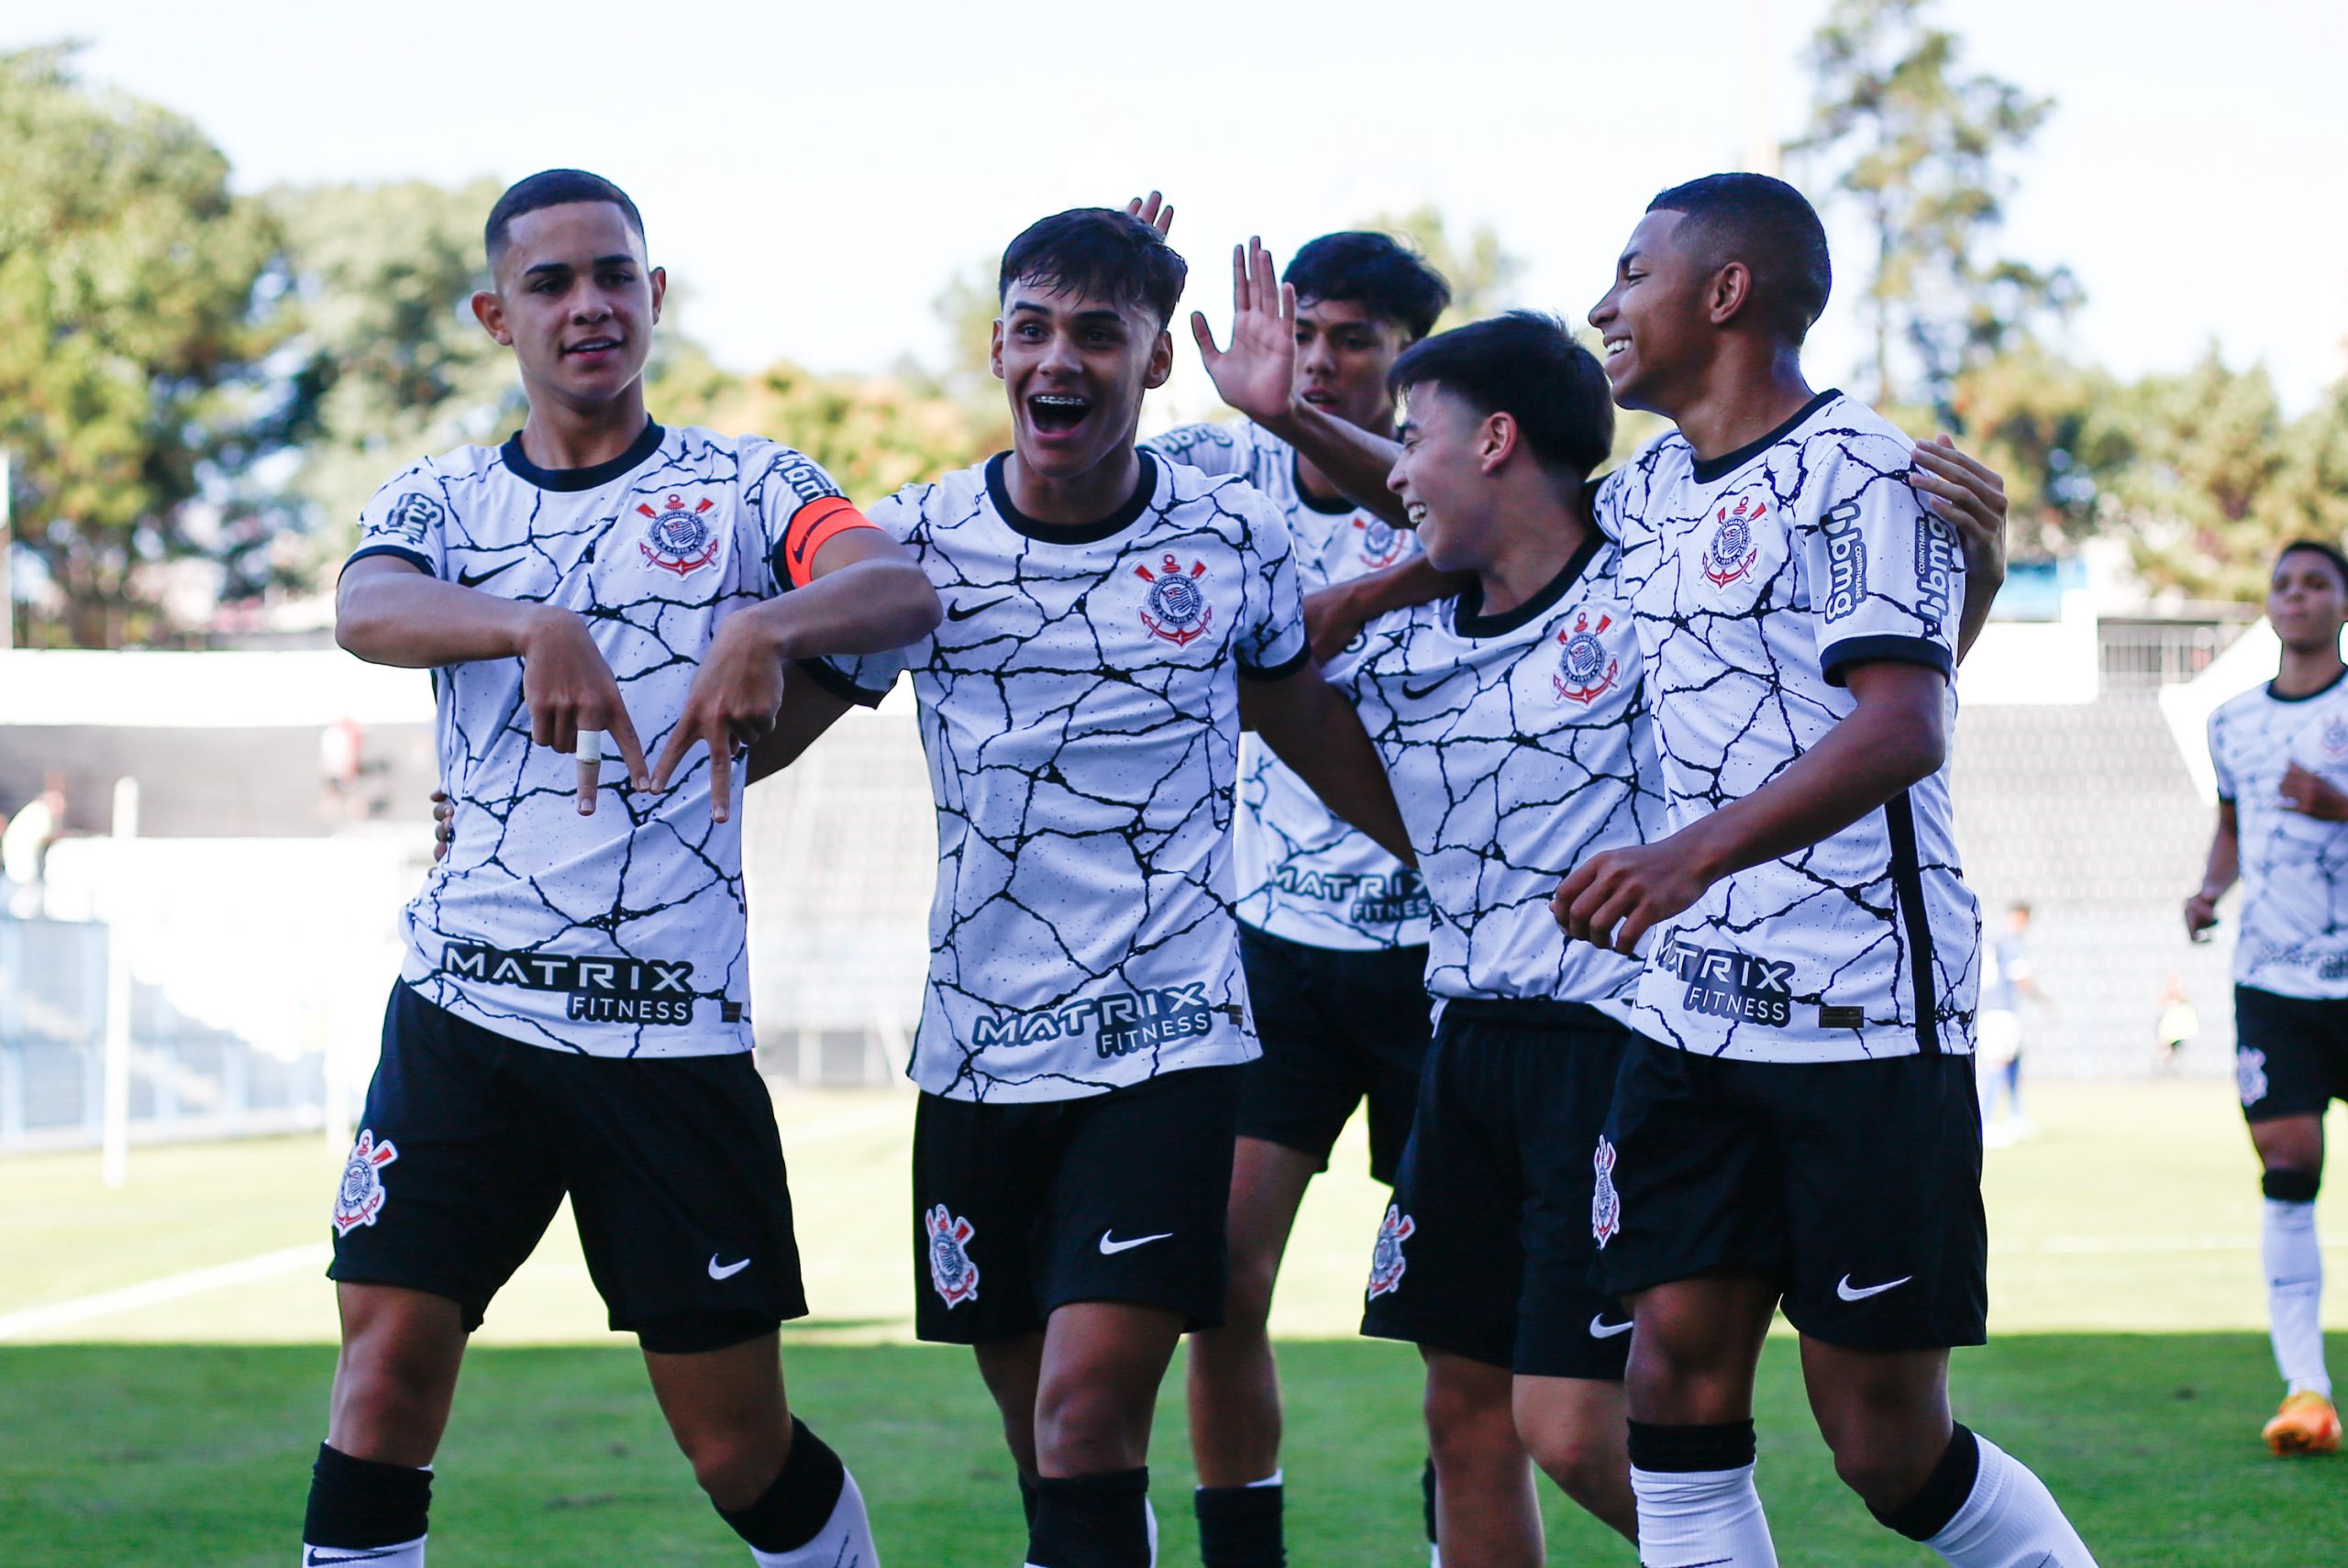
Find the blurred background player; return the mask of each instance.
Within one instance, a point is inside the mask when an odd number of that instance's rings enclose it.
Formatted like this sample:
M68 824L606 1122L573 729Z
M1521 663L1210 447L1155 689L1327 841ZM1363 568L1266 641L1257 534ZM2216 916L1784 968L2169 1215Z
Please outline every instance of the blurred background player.
M1960 539L1910 488L1919 449L1871 409L1805 381L1800 348L1830 290L1826 237L1810 203L1782 181L1733 173L1677 186L1651 202L1589 322L1602 334L1615 400L1675 420L1599 497L1599 519L1621 539L1669 800L1670 835L1586 859L1557 892L1558 910L1574 937L1646 955L1636 1021L1602 1151L1616 1194L1600 1279L1631 1304L1636 1323L1626 1385L1641 1560L1649 1568L1756 1568L1778 1561L1753 1479L1752 1375L1775 1308L1800 1331L1805 1385L1839 1474L1884 1524L1965 1568L2083 1568L2093 1560L2037 1476L1949 1415L1948 1347L1984 1340L1988 1239L1978 1192L1982 1139L1969 1037L1977 978L1977 907L1956 866L1945 760L1954 661L1988 606L1968 602Z
M2264 1171L2263 1256L2268 1281L2271 1339L2287 1396L2262 1434L2276 1454L2336 1452L2341 1438L2320 1326L2322 1266L2314 1210L2324 1162L2323 1116L2333 1098L2348 1098L2348 690L2339 641L2348 616L2348 559L2330 545L2301 541L2285 547L2273 570L2265 611L2283 648L2276 679L2224 702L2210 718L2209 739L2219 794L2218 818L2202 885L2184 906L2187 932L2198 941L2216 922L2217 900L2239 879L2245 885L2234 959L2237 1079L2240 1098Z
M648 416L641 379L667 279L648 262L641 218L626 194L593 174L558 169L519 182L491 210L485 237L493 286L472 300L482 327L515 353L530 404L526 425L500 447L466 447L407 469L370 502L338 591L337 640L361 659L436 672L441 777L453 799L449 848L404 916L406 954L385 1020L382 1054L332 1214L342 1347L305 1522L305 1563L419 1568L425 1555L431 1471L470 1334L568 1196L613 1327L637 1335L657 1398L701 1485L762 1568L870 1568L877 1562L859 1493L839 1461L785 1406L776 1325L806 1310L772 1101L752 1061L739 829L730 812L734 755L772 725L791 661L882 651L923 634L940 614L936 595L896 543L865 523L815 463L771 441L662 427ZM608 732L625 771L607 774L597 740ZM820 664L793 668L844 686Z
M2026 1000L2051 1011L2054 1001L2037 981L2026 942L2033 911L2028 902L2015 901L2006 911L2003 932L1985 936L1977 1049L1983 1109L1985 1142L1992 1145L2010 1143L2035 1131L2023 1110L2020 1094L2024 1032L2021 1005Z
M1390 1186L1409 1130L1430 1028L1426 988L1427 894L1421 877L1335 815L1257 739L1244 743L1235 838L1242 959L1263 1057L1242 1079L1230 1208L1231 1289L1224 1326L1192 1335L1187 1361L1191 1446L1200 1484L1194 1497L1204 1568L1277 1568L1283 1561L1280 1390L1267 1320L1279 1264L1305 1190L1357 1107L1367 1101L1372 1177ZM1390 440L1396 413L1387 377L1399 354L1424 337L1450 301L1449 286L1425 261L1383 233L1343 232L1311 240L1289 264L1283 281L1295 295L1291 380L1281 397ZM1333 658L1367 614L1347 601L1355 586L1416 553L1414 536L1346 497L1288 441L1252 419L1179 427L1149 441L1151 450L1211 474L1240 476L1277 504L1287 522L1315 657ZM1246 305L1250 278L1235 265L1235 305Z

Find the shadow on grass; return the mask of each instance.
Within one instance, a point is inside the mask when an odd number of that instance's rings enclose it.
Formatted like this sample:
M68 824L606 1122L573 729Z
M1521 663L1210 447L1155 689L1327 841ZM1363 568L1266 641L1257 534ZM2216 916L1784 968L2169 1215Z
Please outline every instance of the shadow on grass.
M19 1568L144 1560L275 1568L291 1560L334 1359L331 1347L61 1345L0 1348L0 1560ZM2263 1336L2015 1336L1957 1359L1957 1413L2044 1474L2107 1568L2291 1568L2330 1559L2341 1540L2348 1460L2273 1461L2256 1440L2276 1389ZM740 1567L743 1549L701 1503L653 1406L637 1356L623 1348L478 1348L469 1359L455 1419L437 1468L434 1536L468 1565L672 1562ZM867 1494L892 1568L1008 1568L1024 1544L1011 1466L968 1353L937 1348L794 1346L785 1352L793 1406L845 1455ZM1300 1568L1420 1562L1418 1364L1404 1347L1362 1342L1283 1343L1291 1559ZM1786 1561L1860 1568L1937 1561L1877 1527L1836 1483L1803 1406L1791 1344L1777 1340L1764 1357L1761 1485ZM1178 1368L1158 1411L1156 1487L1168 1568L1196 1562ZM1632 1552L1544 1486L1553 1562L1632 1564Z

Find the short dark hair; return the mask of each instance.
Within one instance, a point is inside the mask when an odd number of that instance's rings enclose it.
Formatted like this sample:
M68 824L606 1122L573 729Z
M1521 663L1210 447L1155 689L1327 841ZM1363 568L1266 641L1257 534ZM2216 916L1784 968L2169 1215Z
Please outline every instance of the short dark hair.
M1578 343L1561 319L1539 313L1519 310L1446 331L1418 342L1398 358L1389 375L1390 389L1399 397L1412 388L1433 382L1485 415L1505 412L1514 419L1534 456L1545 467L1584 480L1611 452L1614 414L1610 384L1597 358Z
M522 215L549 207L576 203L606 203L617 206L640 242L646 237L640 212L628 195L612 182L590 172L573 169L552 169L535 173L509 186L493 206L484 227L484 247L493 268L509 245L511 222Z
M1376 315L1403 326L1413 339L1425 337L1453 298L1447 282L1423 258L1386 233L1346 231L1321 236L1301 247L1282 274L1302 304L1323 300L1357 302Z
M2279 570L2282 561L2294 553L2307 552L2318 554L2331 563L2344 589L2348 589L2348 556L2335 546L2313 539L2298 539L2287 543L2279 550L2276 558L2276 568Z
M1091 207L1072 209L1037 221L1015 237L1003 254L998 282L999 304L1015 282L1030 279L1047 289L1145 305L1157 315L1162 326L1172 319L1187 280L1187 264L1155 226L1120 210Z
M1832 269L1826 235L1814 207L1798 189L1783 181L1757 173L1737 172L1708 176L1665 190L1650 202L1647 212L1668 211L1682 214L1684 240L1710 270L1742 260L1752 273L1754 301L1765 322L1780 336L1798 346L1822 312L1832 291Z

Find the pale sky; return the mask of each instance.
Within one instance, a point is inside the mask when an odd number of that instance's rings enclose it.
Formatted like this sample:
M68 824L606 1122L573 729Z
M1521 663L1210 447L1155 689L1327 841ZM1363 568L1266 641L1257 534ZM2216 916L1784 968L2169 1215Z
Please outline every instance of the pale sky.
M240 189L309 181L510 179L557 163L590 167L627 187L645 213L654 256L686 292L683 325L737 369L790 357L818 370L880 369L903 351L936 359L943 341L928 304L948 277L1046 213L1164 187L1180 209L1174 240L1193 263L1190 304L1226 316L1228 245L1258 231L1282 259L1311 236L1431 200L1458 231L1486 222L1529 264L1518 302L1582 318L1647 198L1670 182L1743 163L1753 110L1752 0L1652 0L1647 4L1308 5L983 6L928 0L813 6L575 0L542 9L416 0L397 7L233 0L226 6L81 0L67 12L26 6L0 17L0 48L79 36L85 75L187 113L227 152ZM2214 337L2233 361L2265 360L2295 408L2348 370L2348 207L2338 193L2348 161L2348 10L2336 0L1943 0L1937 17L1967 38L1969 62L2059 99L2057 116L2023 158L2004 252L2073 266L2089 296L2073 347L2124 373L2183 366ZM1827 0L1767 0L1767 117L1782 136L1798 130L1809 91L1798 58ZM1820 384L1852 374L1860 252L1838 247L1838 290L1810 356Z

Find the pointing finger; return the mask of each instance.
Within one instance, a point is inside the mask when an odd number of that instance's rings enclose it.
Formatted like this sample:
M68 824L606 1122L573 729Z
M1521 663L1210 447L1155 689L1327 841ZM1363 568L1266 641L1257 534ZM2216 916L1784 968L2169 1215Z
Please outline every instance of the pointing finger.
M722 736L712 735L709 744L711 778L710 782L714 821L725 823L730 817L732 761L730 748L725 745Z
M582 816L592 816L596 809L602 756L601 733L590 731L579 735L576 754L577 811Z

